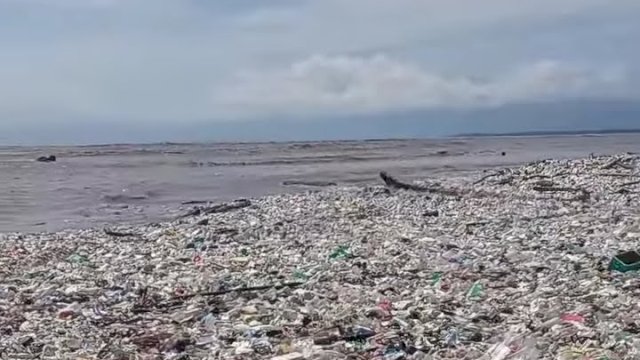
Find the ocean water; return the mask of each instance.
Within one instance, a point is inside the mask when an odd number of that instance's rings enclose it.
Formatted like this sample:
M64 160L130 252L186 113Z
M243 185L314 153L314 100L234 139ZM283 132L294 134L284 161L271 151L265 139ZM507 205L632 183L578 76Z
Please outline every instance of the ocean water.
M30 232L101 226L122 223L145 223L171 219L177 215L183 202L197 200L224 201L294 191L305 191L313 188L302 186L284 186L285 181L325 181L345 185L379 184L378 172L384 171L407 180L460 175L489 168L510 166L548 158L572 158L596 154L640 152L640 135L630 135L466 138L431 140L395 140L285 143L112 145L72 147L0 147L0 232L26 231ZM54 163L42 163L34 161L38 156L54 154L59 160Z

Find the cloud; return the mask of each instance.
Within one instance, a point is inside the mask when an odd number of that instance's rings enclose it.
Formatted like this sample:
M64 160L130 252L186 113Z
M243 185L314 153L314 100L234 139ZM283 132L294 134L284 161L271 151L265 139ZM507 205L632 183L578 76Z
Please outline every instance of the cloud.
M123 4L125 0L0 0L0 2L4 2L4 3L22 6L31 6L46 7L50 8L54 7L69 8L101 8L114 6Z
M621 62L637 74L640 55L635 44L640 31L637 20L640 4L635 0L522 0L451 1L441 0L0 0L0 41L4 45L0 57L0 124L48 122L52 117L83 119L77 121L130 122L160 124L244 117L260 117L270 114L385 110L404 107L477 106L572 94L606 94L617 89L618 81L607 64ZM629 88L638 95L638 78L628 77ZM550 62L536 62L541 58L558 59Z
M563 19L580 13L595 12L637 11L637 3L632 0L619 0L613 3L606 0L540 0L536 1L488 0L483 1L471 0L448 1L444 0L301 0L290 6L274 6L268 9L261 9L236 15L233 19L249 30L267 30L261 37L273 41L286 40L289 50L310 51L316 53L337 53L373 50L390 47L406 47L425 40L478 36L477 31L495 27L503 29L514 24L529 24L552 19ZM254 46L261 46L260 42L254 42ZM281 31L273 32L274 27Z
M613 69L598 70L574 64L546 60L519 67L491 78L480 78L468 75L450 75L431 72L417 64L399 60L383 55L367 56L315 56L296 62L285 68L260 71L246 71L238 74L230 83L215 90L212 99L219 109L225 109L228 116L246 116L282 114L339 113L358 113L410 108L495 106L510 103L533 101L562 97L577 97L605 92L614 87L622 80L621 74Z

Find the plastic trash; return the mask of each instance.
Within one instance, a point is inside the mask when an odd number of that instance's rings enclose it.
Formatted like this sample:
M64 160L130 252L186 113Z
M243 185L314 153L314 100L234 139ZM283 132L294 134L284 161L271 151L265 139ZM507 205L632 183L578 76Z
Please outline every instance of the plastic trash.
M388 347L384 352L383 356L384 360L398 360L405 359L407 355L408 354L404 351L400 349L393 347Z
M467 298L473 299L477 299L483 296L484 289L482 283L481 285L480 281L475 281L469 290L467 294Z
M75 264L82 264L80 265L88 264L89 262L89 260L87 256L75 253L73 254L71 254L67 259L68 262Z
M640 268L640 253L633 251L628 251L626 252L620 253L614 256L610 262L609 269L613 271L625 272L639 270Z
M565 322L578 323L582 323L586 322L584 316L577 314L573 314L567 313L569 314L562 314L560 318L561 320Z
M457 330L458 329L449 329L445 335L444 342L447 346L452 347L458 346L460 342L459 338L459 334Z
M350 256L349 249L349 247L345 245L339 245L329 256L329 258L334 260L339 259L344 259Z
M431 285L435 287L439 286L440 283L442 279L443 273L441 272L435 272L432 276L431 281Z
M305 273L301 271L297 270L292 273L294 274L292 274L295 279L297 279L305 281L309 279L309 276Z
M369 328L362 326L354 326L346 337L353 340L360 339L360 340L365 339L372 337L376 335L375 331Z
M502 360L506 359L525 360L538 360L539 353L536 347L536 342L535 338L522 335L517 335L509 333L505 335L504 340L500 343L491 346L487 352L483 355L482 360Z
M59 319L64 320L68 320L80 315L81 305L77 303L74 303L69 305L62 309L58 311L57 316Z
M210 330L214 330L215 328L215 322L216 320L214 315L210 313L209 313L203 317L200 321L201 324L205 329Z
M636 249L640 239L638 212L640 184L633 184L640 160L637 155L570 160L552 160L481 173L421 181L420 192L380 186L277 195L251 200L252 206L203 213L157 224L118 226L118 232L137 234L124 237L106 234L102 228L31 234L26 233L2 234L0 252L0 357L8 359L55 358L60 355L72 359L210 359L305 359L442 360L446 359L483 360L601 359L618 360L640 358L640 309L637 305L640 278L636 272L608 271L611 256L621 249ZM438 210L441 216L426 218L421 215L428 209ZM592 197L585 199L578 188L588 190ZM198 225L203 217L209 218L209 225ZM203 266L194 266L199 257L205 260Z

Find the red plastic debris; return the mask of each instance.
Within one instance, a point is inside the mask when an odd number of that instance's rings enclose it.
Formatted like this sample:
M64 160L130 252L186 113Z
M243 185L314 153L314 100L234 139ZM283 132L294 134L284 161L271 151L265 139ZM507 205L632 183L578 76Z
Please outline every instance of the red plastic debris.
M581 315L577 314L564 314L560 316L560 319L565 322L572 322L583 323L585 322L585 318Z
M186 290L182 287L177 287L174 291L175 295L181 297L179 296L184 296L186 294Z
M391 313L393 307L391 301L387 299L385 299L380 302L379 307L388 313Z

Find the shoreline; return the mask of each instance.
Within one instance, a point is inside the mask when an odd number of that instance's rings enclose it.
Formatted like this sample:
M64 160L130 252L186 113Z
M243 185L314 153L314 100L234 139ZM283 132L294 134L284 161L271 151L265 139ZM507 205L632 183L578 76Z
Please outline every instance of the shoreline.
M570 137L580 137L586 135L615 136L636 135L640 134L640 129L628 128L611 130L595 129L571 130L527 131L502 133L498 132L488 133L462 133L447 135L411 137L350 138L318 139L295 140L251 141L198 141L192 142L168 141L142 142L88 143L30 144L24 145L14 144L0 145L0 150L6 149L59 148L75 147L80 148L91 148L131 146L178 146L193 145L197 146L218 145L263 145L278 144L282 145L293 144L351 143L368 142L425 141L447 141L453 139L467 139L511 137L542 137L547 136Z
M631 274L610 273L606 268L609 259L620 251L635 250L640 239L639 194L638 155L618 155L568 160L550 160L458 178L433 179L407 190L378 186L341 188L266 196L235 207L232 202L175 221L141 226L116 226L109 235L102 229L71 229L54 233L0 234L0 350L14 360L35 353L43 359L140 356L149 359L279 359L343 359L356 354L378 359L477 358L502 359L519 351L528 352L530 359L555 358L572 350L571 342L585 344L590 356L617 359L638 351L632 341L616 340L633 331L629 322L637 281Z

